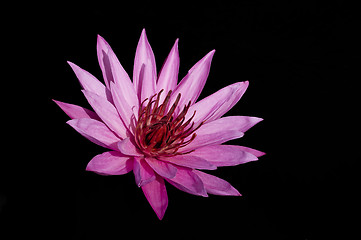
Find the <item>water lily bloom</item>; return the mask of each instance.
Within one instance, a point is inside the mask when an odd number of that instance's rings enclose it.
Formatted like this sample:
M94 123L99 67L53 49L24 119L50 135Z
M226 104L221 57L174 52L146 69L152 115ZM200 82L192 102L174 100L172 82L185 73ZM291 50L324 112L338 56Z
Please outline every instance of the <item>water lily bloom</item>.
M239 192L225 180L199 170L212 170L222 166L233 166L256 160L265 153L247 147L222 144L228 141L242 137L247 130L263 119L247 116L222 116L238 102L249 85L248 81L234 83L197 102L197 100L206 82L215 50L210 51L190 69L185 77L178 84L179 57L177 38L158 75L154 55L143 28L136 50L132 81L120 63L110 46L100 35L97 39L97 54L105 85L92 75L73 63L68 62L82 85L82 91L94 111L75 105L54 100L57 104L71 119L67 123L87 139L110 150L96 156L88 163L86 170L103 175L121 175L133 171L137 186L141 188L158 218L162 219L168 205L168 199L165 181L184 192L205 197L209 194L241 196Z

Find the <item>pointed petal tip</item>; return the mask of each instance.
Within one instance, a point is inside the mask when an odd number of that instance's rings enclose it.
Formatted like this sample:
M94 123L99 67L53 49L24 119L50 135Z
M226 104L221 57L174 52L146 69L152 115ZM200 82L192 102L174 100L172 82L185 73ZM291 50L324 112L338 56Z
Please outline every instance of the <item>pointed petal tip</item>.
M78 119L71 119L65 122L66 123L70 125L74 125L75 124L73 123L78 121Z
M265 119L258 117L253 117L254 119L255 124L256 124L263 121Z
M257 161L260 159L258 157L252 154L253 155L251 158L250 157L248 162L252 162Z
M66 120L66 124L67 124L73 128L77 127L76 126L76 122L78 121L73 121L77 119L71 119L67 121Z
M247 123L242 128L243 133L247 131L254 126L260 122L264 120L263 119L258 117L245 117Z
M236 188L230 185L230 188L227 192L225 196L230 196L241 197L242 195Z
M175 42L171 50L170 55L176 53L178 56L178 62L179 60L179 56L178 43L179 39L178 37L175 41Z
M97 47L98 51L101 50L105 51L106 53L108 52L110 47L108 43L103 37L98 34L97 35Z
M67 61L67 63L71 68L74 72L75 74L76 71L80 69L81 70L82 70L79 66L74 63L70 61Z
M103 42L104 42L104 38L98 34L97 35L97 45L100 45L102 41Z
M231 85L231 86L242 87L246 89L247 89L249 85L249 81L247 80L245 81L243 81L237 82Z
M146 32L145 28L144 27L141 33L141 35L138 43L141 43L146 45L149 44L149 43Z
M216 50L214 49L212 50L207 54L213 57L213 55L214 55Z
M156 211L156 214L159 220L162 220L165 214L165 211L161 213L157 213Z
M74 71L76 70L74 69L81 68L72 62L71 61L67 61L67 63L73 70Z
M264 120L263 118L258 117L254 117L255 121L260 122Z
M249 84L249 81L247 80L245 81L237 82L231 85L232 86L237 87L235 88L240 88L244 89L244 91L248 88Z
M100 41L105 41L105 39L99 34L97 34L97 39L98 43Z
M205 58L211 58L212 59L214 55L216 50L214 49L212 50L207 54Z
M199 62L207 62L209 65L212 60L214 55L214 54L216 50L214 49L212 50L204 56L202 60Z
M264 120L263 118L250 116L251 117L247 117L250 124L249 128L247 130L260 122Z
M147 39L147 37L145 28L143 28L141 34L141 39Z
M80 81L81 81L80 76L79 78L79 74L82 74L82 72L86 72L86 71L74 63L70 61L67 61L68 65L70 66L77 77L78 77L79 81ZM80 82L81 83L82 86L82 83Z
M57 103L57 107L58 105L61 109L61 105L63 102L53 99L51 99L56 105Z
M175 41L175 42L173 46L172 51L175 49L177 52L178 50L178 45L179 39L178 37Z
M266 155L266 153L261 151L257 151L260 153L255 157L257 157L257 161L259 156L260 157Z

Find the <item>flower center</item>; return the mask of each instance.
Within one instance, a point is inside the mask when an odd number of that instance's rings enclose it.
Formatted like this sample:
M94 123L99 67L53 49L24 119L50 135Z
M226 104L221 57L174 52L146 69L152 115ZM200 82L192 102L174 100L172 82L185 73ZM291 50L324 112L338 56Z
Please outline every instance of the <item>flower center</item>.
M194 128L194 122L190 123L195 115L195 111L190 119L185 122L185 117L190 106L191 102L190 101L176 117L174 112L180 100L181 94L179 93L174 103L167 113L166 111L172 91L169 91L162 104L159 104L161 94L163 91L162 89L160 92L143 101L139 110L139 116L135 131L135 141L139 148L145 155L154 157L159 156L169 156L183 154L187 153L179 153L178 150L187 145L196 138L196 133L194 133L203 123ZM146 107L142 105L148 100ZM184 140L190 136L191 136L188 140Z

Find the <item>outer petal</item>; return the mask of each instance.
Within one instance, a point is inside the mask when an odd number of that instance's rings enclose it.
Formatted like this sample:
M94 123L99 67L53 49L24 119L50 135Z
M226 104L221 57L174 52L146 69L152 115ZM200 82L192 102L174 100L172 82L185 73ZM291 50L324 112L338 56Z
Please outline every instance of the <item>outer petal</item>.
M133 167L132 158L115 151L111 151L95 156L88 164L86 170L88 171L92 171L102 175L120 175L125 174L132 170Z
M244 151L252 154L257 157L260 157L266 154L267 153L262 152L258 150L243 146L237 146Z
M244 82L240 82L230 85L230 86L232 89L231 95L229 99L226 101L224 103L208 120L208 121L215 120L219 118L225 114L227 112L238 102L245 92L247 90L249 83L250 82L246 81Z
M98 55L98 60L103 73L103 76L108 87L108 88L112 90L112 96L114 99L115 107L116 105L117 109L120 102L124 112L132 112L133 108L136 113L138 110L139 101L130 78L129 76L120 63L118 59L108 43L100 36L98 35L97 49ZM115 97L114 93L118 94Z
M149 183L155 180L156 176L152 168L147 164L143 158L135 157L134 158L133 172L135 176L135 180L138 187L140 187Z
M199 177L199 176L194 173L193 173L191 169L178 166L174 166L177 168L177 173L175 177L171 179L165 179L174 186L181 190L191 194L207 197L207 194L202 181Z
M195 170L192 171L197 174L201 179L207 192L208 193L218 195L226 195L237 196L241 196L241 194L232 186L228 182L224 180L209 174L207 174L203 172Z
M210 52L193 66L189 71L187 75L183 78L173 93L169 103L172 103L168 106L171 106L177 97L180 92L182 97L181 96L178 106L178 110L184 108L182 107L190 101L194 104L198 98L206 82L209 72L212 60L215 50L213 50Z
M178 41L180 39L177 39L166 60L165 61L163 66L159 74L158 80L157 83L157 88L156 92L158 92L163 89L164 93L161 97L160 102L163 102L164 99L169 90L173 90L176 88L177 84L179 68L179 62Z
M157 159L149 157L146 157L145 160L148 164L156 173L165 178L170 178L168 179L174 178L177 172L177 168L172 165L172 164L157 160Z
M198 156L192 156L188 154L184 155L177 155L170 157L160 157L159 159L163 161L171 163L177 165L191 168L196 169L205 169L212 170L216 169L216 166L212 164L205 159Z
M239 100L242 96L246 90L248 86L248 81L244 82L238 82L223 88L215 93L207 97L196 103L190 107L186 116L186 119L188 119L192 116L194 111L197 111L193 119L194 124L196 125L203 121L210 121L215 120L219 118L232 108Z
M129 76L120 63L115 54L110 46L105 40L105 39L98 35L97 40L97 51L98 61L103 74L104 79L107 87L110 88L110 82L114 82L114 83L122 85L127 88L131 85L131 81Z
M69 120L67 123L71 126L82 135L94 143L95 143L101 146L112 149L117 150L117 143L121 139L115 134L103 123L93 119L87 118L79 118L81 119L77 119Z
M118 142L118 148L120 152L126 155L133 156L138 156L140 157L144 155L144 154L141 153L130 139L131 138L126 138L123 140Z
M108 57L109 50L112 51L109 45L106 41L104 41L106 40L99 35L97 37L97 54L99 65L102 71L104 81L108 89L110 88L110 82L114 81L114 79L110 63L109 55Z
M166 189L164 181L161 177L157 176L155 180L147 184L142 186L143 193L144 193L148 201L160 220L162 219L164 215L168 205L168 198Z
M86 90L94 93L106 99L108 99L108 101L111 101L111 96L109 90L96 78L93 75L79 67L73 63L69 61L67 62L73 70L77 77L82 87Z
M92 111L82 107L76 105L53 100L71 119L84 118L89 118L97 120L101 120L100 119L96 113Z
M226 121L226 122L237 125L241 130L242 132L246 132L247 131L252 127L263 120L263 119L258 117L244 116L230 116L222 118Z
M254 117L235 116L231 116L227 117L224 117L205 124L199 128L196 132L197 136L191 143L182 148L182 152L186 152L197 148L209 145L218 145L230 140L242 137L244 134L244 132L257 123L263 119Z
M136 51L134 63L133 76L133 82L135 89L141 103L145 98L151 97L150 96L154 95L156 88L156 83L157 75L156 64L154 54L148 41L146 34L145 29L143 29Z
M195 139L187 145L180 150L183 152L187 152L194 149L209 145L218 145L230 140L242 137L244 134L241 129L241 127L237 125L237 123L228 122L226 118L220 118L220 119L207 123L200 127L196 132L197 135Z
M112 82L110 83L111 87L111 91L113 98L114 103L117 110L125 126L129 131L133 133L133 126L135 126L135 122L138 116L137 112L138 110L138 106L135 106L131 107L128 103L125 95L121 94L121 90Z
M96 94L85 90L81 91L83 92L89 103L93 108L98 115L108 127L116 133L120 137L125 139L126 135L127 130L122 121L115 107L109 102L107 100Z
M258 160L256 156L247 151L245 151L243 147L234 145L214 145L210 146L206 146L201 148L194 149L196 150L186 155L200 157L205 159L216 166L232 166Z

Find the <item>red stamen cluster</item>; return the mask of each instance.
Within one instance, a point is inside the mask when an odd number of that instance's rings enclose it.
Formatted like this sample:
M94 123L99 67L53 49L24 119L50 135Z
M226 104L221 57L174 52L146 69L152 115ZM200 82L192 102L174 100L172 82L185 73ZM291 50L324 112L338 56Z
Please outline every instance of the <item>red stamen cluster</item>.
M190 123L195 115L195 111L191 118L184 122L186 114L192 102L189 102L177 116L173 116L175 110L180 100L181 94L179 93L174 103L166 114L166 111L172 91L169 91L163 103L159 105L160 96L163 90L162 89L159 93L152 96L145 107L142 106L148 99L143 101L139 110L139 116L135 131L135 141L141 151L146 155L155 157L156 156L169 156L182 154L186 153L178 153L178 150L193 141L196 136L195 132L203 123L194 128L194 122ZM190 139L184 140L191 135L192 135ZM157 96L156 100L153 99Z

